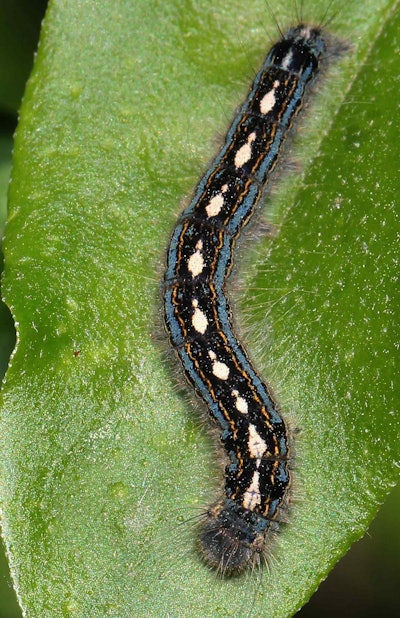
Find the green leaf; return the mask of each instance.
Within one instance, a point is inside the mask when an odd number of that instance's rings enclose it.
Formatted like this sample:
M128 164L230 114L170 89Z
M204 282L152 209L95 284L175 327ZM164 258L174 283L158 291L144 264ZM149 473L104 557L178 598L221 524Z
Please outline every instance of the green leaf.
M5 251L6 261L5 296L17 323L18 343L2 393L0 483L3 532L18 593L27 616L203 616L290 616L302 605L354 540L362 535L389 489L399 479L399 422L395 415L394 356L394 207L397 194L395 162L398 158L395 42L399 18L392 0L354 2L343 8L329 29L352 44L322 81L313 106L293 148L294 157L302 161L301 173L289 174L266 210L280 229L274 238L242 246L242 265L247 273L243 304L248 345L264 377L271 383L293 428L301 430L295 441L295 498L290 516L273 549L269 571L220 582L201 562L195 548L196 531L190 523L213 495L218 467L212 461L213 446L181 393L177 392L163 348L156 340L162 329L158 299L163 257L182 197L189 194L214 150L212 139L224 127L277 32L263 0L250 7L238 2L160 3L58 0L50 4L34 69L25 95L16 141ZM293 10L273 7L281 25L289 23ZM314 2L311 18L318 22L327 6Z
M12 126L9 119L0 118L0 238L3 236L6 217L7 190L11 167L12 135ZM4 551L3 543L0 541L0 618L16 618L21 615L11 584L8 566ZM3 378L7 368L9 358L15 344L15 333L12 319L9 311L5 304L0 300L0 377ZM3 268L3 256L0 244L0 272Z

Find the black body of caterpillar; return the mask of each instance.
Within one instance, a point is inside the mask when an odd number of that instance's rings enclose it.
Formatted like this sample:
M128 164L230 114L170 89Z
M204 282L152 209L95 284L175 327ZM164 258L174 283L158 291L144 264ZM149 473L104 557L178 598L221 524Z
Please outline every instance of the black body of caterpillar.
M224 574L239 572L247 566L258 564L270 537L277 529L287 503L291 477L289 465L289 444L287 427L267 385L260 379L232 330L230 310L225 292L225 285L231 269L235 242L252 215L269 180L291 126L302 105L307 88L316 75L326 54L326 46L321 28L301 24L290 30L273 46L253 83L247 98L233 121L221 150L197 186L193 199L180 217L170 243L163 286L165 323L171 344L180 360L187 378L207 404L213 421L221 430L220 438L227 457L224 495L209 508L201 525L199 540L202 554L207 563Z

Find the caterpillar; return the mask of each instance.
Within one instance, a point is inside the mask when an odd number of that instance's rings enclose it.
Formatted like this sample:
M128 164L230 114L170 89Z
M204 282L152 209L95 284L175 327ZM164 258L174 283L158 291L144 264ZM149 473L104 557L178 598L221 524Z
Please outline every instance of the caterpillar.
M167 264L163 283L164 321L170 343L180 361L187 379L207 405L214 426L218 427L226 461L224 493L207 510L200 524L199 547L205 562L225 576L235 574L250 566L257 566L286 511L291 483L290 446L288 427L268 386L259 376L233 331L231 312L225 290L227 280L231 271L236 241L254 213L278 160L288 133L303 104L305 95L327 55L325 35L320 27L300 24L288 30L270 50L243 103L229 128L222 148L197 186L193 199L181 215L172 235L167 255Z

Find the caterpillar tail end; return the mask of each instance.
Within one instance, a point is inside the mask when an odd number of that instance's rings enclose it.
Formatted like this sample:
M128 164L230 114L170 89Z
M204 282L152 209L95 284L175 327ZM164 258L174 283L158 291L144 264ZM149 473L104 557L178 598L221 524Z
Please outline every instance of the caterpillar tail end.
M211 568L215 569L223 576L236 575L249 566L256 567L261 563L261 556L266 544L266 535L270 522L230 500L222 500L210 506L201 525L199 540L200 548L203 559Z

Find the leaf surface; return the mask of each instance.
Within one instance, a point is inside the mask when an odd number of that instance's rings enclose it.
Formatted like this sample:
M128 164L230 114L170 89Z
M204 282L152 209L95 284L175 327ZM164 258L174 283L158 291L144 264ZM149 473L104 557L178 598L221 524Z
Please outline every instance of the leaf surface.
M2 394L0 484L4 535L20 600L28 617L229 616L291 616L307 599L354 539L361 537L389 489L398 480L399 430L393 381L395 288L393 282L397 139L397 70L394 51L399 24L394 1L354 2L339 13L330 29L353 44L325 76L293 149L294 158L301 161L301 174L288 174L266 210L280 233L241 248L245 298L238 278L233 294L243 308L247 344L263 376L271 383L292 426L301 430L295 442L296 500L272 554L270 571L221 582L201 564L195 548L196 530L188 523L212 497L218 468L212 460L213 447L198 418L176 387L162 345L156 340L162 331L158 298L165 248L183 196L188 195L215 149L213 138L226 124L276 34L263 1L246 8L240 3L167 3L58 0L51 3L42 32L40 47L24 101L16 141L5 251L6 261L5 296L17 323L18 341ZM310 19L320 20L327 5L314 3ZM294 18L283 7L276 13L282 25Z

